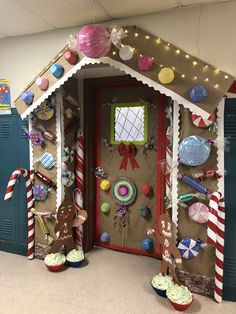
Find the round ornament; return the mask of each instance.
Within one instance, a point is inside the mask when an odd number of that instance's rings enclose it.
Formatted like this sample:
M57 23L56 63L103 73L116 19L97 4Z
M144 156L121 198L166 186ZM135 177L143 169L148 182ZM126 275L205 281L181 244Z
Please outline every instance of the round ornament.
M127 61L132 59L133 58L133 54L134 52L132 47L128 45L125 45L121 47L119 51L119 56L122 60Z
M35 83L40 89L44 91L45 90L48 88L49 84L49 80L47 78L43 77L38 77L35 82Z
M105 180L102 180L100 184L100 188L104 191L108 191L110 189L110 185L111 185L109 181L104 179Z
M28 136L31 141L33 145L35 145L43 147L45 146L44 138L42 133L40 131L36 130L35 131L34 129L29 132Z
M205 139L199 136L190 136L183 139L179 146L179 159L181 163L190 166L198 166L206 162L210 155L211 147L210 143Z
M142 207L140 210L141 216L145 218L147 218L151 215L151 211L148 207L144 206L146 207Z
M153 250L153 241L150 239L144 239L141 244L143 249L146 251L150 251Z
M142 193L146 196L148 197L152 195L153 194L153 190L152 186L146 183L146 185L145 183L142 187Z
M43 120L46 121L51 119L54 115L54 106L53 106L50 104L46 105L44 105L37 109L36 110L35 112L36 116L39 120Z
M143 71L147 71L151 70L151 69L153 65L153 58L151 56L145 55L140 55L138 59L137 65L140 70Z
M188 213L191 219L196 222L202 224L207 222L209 217L209 210L208 206L200 202L196 202L189 206L188 211Z
M189 96L192 101L198 103L204 101L205 98L207 98L208 94L205 88L201 85L196 85L192 87L189 91Z
M40 160L41 164L44 168L49 170L49 169L53 168L55 164L55 160L52 154L47 152L46 152L41 156Z
M21 99L22 100L23 100L26 105L31 105L33 103L34 97L34 93L33 93L30 91L26 91L22 93L20 97Z
M103 26L99 25L91 24L93 25L87 25L81 28L79 32L76 37L76 44L78 49L86 56L92 58L99 58L105 56L107 56L110 50L111 44L110 36L108 32Z
M36 201L42 201L46 199L48 195L48 189L43 185L39 185L41 184L33 186L33 195Z
M119 179L114 181L112 185L112 195L115 202L119 205L123 205L127 206L133 203L135 199L137 194L137 190L134 182L131 180L125 177L123 177Z
M100 237L100 241L104 243L109 243L110 241L110 234L107 232L103 232Z
M110 206L109 203L105 202L101 204L101 212L105 214L109 214L110 210Z
M73 185L75 180L75 174L71 171L67 170L63 172L62 173L62 183L65 187L69 187Z
M174 79L174 71L170 68L165 67L163 68L162 68L158 74L158 78L161 83L163 84L167 84L171 83Z
M203 245L203 241L202 241L199 239L196 241L192 239L184 239L178 243L178 248L183 258L187 259L191 259L197 256L200 250Z
M206 128L208 127L215 121L216 117L214 112L206 119L202 118L201 116L194 113L192 113L192 116L191 116L193 124L198 127L201 128Z

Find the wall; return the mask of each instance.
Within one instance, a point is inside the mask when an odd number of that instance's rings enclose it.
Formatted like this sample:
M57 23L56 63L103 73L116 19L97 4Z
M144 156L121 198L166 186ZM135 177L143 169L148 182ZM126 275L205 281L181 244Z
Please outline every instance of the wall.
M230 33L235 29L236 23L236 0L231 2L199 7L182 8L150 15L112 21L106 24L132 25L134 24L178 46L190 54L194 55L219 68L228 72L236 77L236 64L235 60L236 50L236 43L234 40L234 33ZM0 77L10 79L12 86L12 99L15 99L24 88L34 77L62 48L67 43L67 39L70 34L74 34L78 31L79 27L58 30L34 35L11 38L0 39Z

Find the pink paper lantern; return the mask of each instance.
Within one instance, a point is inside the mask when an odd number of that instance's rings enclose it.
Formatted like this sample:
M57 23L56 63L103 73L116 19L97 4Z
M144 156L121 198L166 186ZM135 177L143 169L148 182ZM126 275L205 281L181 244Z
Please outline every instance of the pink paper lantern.
M153 58L151 56L145 55L140 55L138 59L137 64L138 68L143 71L148 71L152 68L153 64Z
M76 37L76 44L78 49L86 56L92 58L97 58L105 56L107 56L109 52L111 47L111 43L110 36L108 32L103 26L97 25L87 25L82 28L79 32Z

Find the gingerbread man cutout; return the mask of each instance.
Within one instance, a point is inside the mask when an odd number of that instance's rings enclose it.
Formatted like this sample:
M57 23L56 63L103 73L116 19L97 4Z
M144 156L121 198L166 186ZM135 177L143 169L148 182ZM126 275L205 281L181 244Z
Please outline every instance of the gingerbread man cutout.
M167 275L169 270L171 272L173 280L175 283L179 284L179 280L175 271L175 265L179 269L181 269L182 265L182 260L181 255L178 249L175 244L173 236L173 231L174 225L169 216L167 213L160 215L159 225L160 229L160 235L157 234L154 229L149 229L147 230L147 234L155 241L159 242L162 246L162 266L160 270L161 274L163 275Z
M72 200L66 200L64 201L63 201L58 210L57 215L57 223L55 226L55 230L54 228L55 233L59 233L57 238L51 248L49 253L53 253L60 252L62 247L64 246L65 248L65 254L66 254L75 248L75 245L73 235L73 225L76 213L74 204Z

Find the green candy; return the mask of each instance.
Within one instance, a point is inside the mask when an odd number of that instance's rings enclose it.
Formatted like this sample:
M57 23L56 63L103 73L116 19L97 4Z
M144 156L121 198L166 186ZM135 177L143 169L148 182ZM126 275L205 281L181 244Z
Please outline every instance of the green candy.
M107 203L105 202L101 204L101 211L102 213L107 214L110 212L110 207L109 203Z

